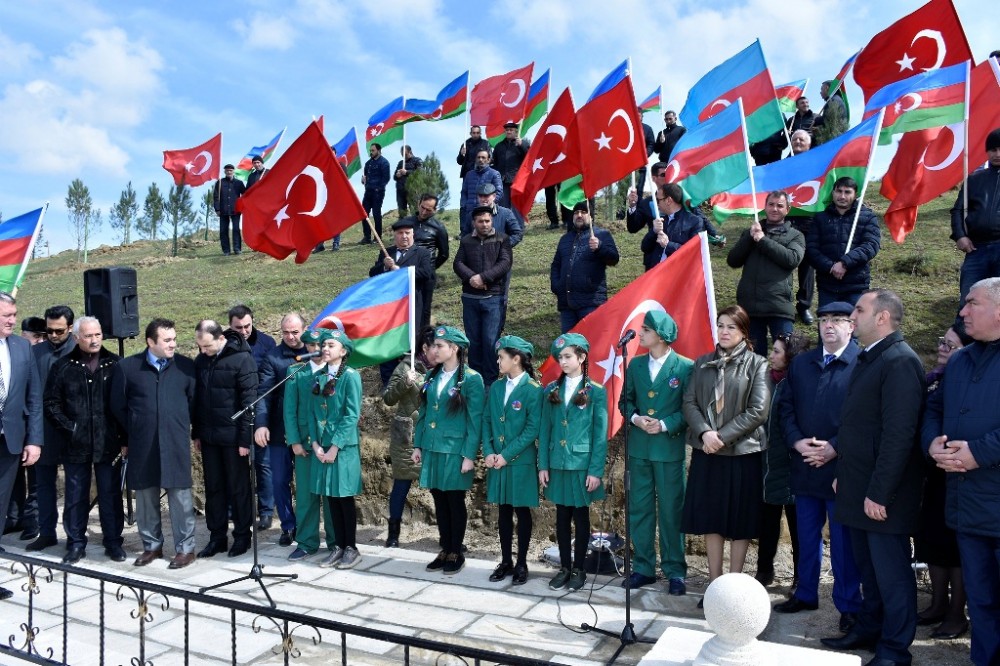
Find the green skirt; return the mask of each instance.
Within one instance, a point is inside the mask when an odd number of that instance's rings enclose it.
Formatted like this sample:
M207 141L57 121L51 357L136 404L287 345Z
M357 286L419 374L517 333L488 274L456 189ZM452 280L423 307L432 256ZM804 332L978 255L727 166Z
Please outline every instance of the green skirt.
M355 446L340 450L334 463L321 463L317 458L312 459L310 467L310 483L311 491L316 495L339 498L356 496L362 492L361 469L359 455L359 448Z
M603 482L594 492L586 492L586 480L587 474L586 470L566 470L550 469L549 474L549 483L545 491L545 498L558 505L573 507L588 507L591 503L605 498L605 487Z
M468 491L472 486L474 470L464 474L460 473L463 460L463 455L429 451L424 451L422 461L420 479L420 485L425 488L445 491L458 490Z
M500 469L489 469L487 473L487 502L497 504L506 504L518 507L539 507L539 489L537 475L537 468L533 465L508 465Z

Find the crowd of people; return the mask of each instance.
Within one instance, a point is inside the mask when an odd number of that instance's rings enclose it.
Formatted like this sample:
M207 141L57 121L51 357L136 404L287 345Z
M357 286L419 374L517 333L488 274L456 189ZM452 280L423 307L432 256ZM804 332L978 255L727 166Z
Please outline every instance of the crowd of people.
M1000 368L1000 276L989 255L1000 240L1000 136L998 129L987 140L988 167L973 174L953 209L953 240L965 254L956 324L941 337L936 367L927 375L903 336L904 306L898 294L871 286L870 263L881 247L878 217L857 199L858 185L848 176L835 181L830 206L813 220L791 224L787 193L770 192L763 217L740 235L727 254L727 264L741 271L735 303L718 311L715 351L691 361L672 350L679 326L667 312L646 312L640 330L642 353L631 360L619 405L609 408L605 389L589 376L589 341L571 329L608 299L605 271L620 260L614 235L595 225L588 200L575 205L554 254L550 277L563 331L548 350L559 364L559 379L542 386L533 343L506 330L506 309L515 248L525 231L519 215L500 203L509 197L509 168L490 174L489 151L470 139L458 156L472 191L462 193L463 227L451 267L462 283L462 327L430 322L436 274L451 257L434 195L421 196L417 211L393 224L394 245L377 259L369 274L415 267L419 334L415 355L382 366L383 402L396 409L390 433L392 476L386 547L398 547L407 494L416 480L432 495L441 550L426 568L449 576L463 569L467 503L478 460L485 470L486 502L497 505L500 561L489 580L526 583L533 511L543 499L555 504L559 567L550 588L576 590L584 586L591 504L606 497L608 409L619 409L628 430L633 572L621 585L633 589L656 583L658 567L672 595L686 595L685 534L705 535L710 582L723 574L727 541L730 572L743 572L752 540L759 540L756 578L772 585L782 515L793 537L794 590L774 611L792 613L818 609L824 526L828 525L840 635L822 640L830 649L873 649L875 666L908 663L917 625L932 624L935 638L958 638L972 626L972 659L978 665L1000 660L1000 507L998 495ZM124 561L121 477L133 493L142 548L133 563L140 568L164 556L160 493L166 491L174 541L169 568L184 568L198 558L246 554L254 531L268 530L276 517L291 562L316 555L323 535L328 551L318 566L348 569L358 564L356 496L362 492L359 430L361 375L347 364L355 344L342 330L308 329L300 312L283 316L279 343L255 326L253 312L242 304L229 310L227 326L206 318L192 331L200 353L193 360L177 353L175 322L154 318L145 329L146 350L124 359L102 348L101 322L60 304L22 322L22 336L13 335L18 313L14 297L0 292L0 506L9 507L5 533L19 530L29 552L56 547L58 466L64 467L65 564L86 558L91 476L96 479L104 552L113 561ZM683 207L681 188L665 182L662 161L652 167L653 197L630 193L625 214L628 232L641 233L645 269L654 268L700 231L719 236L704 217ZM208 542L196 546L191 456L202 457ZM909 545L915 535L918 555L930 565L931 606L919 611ZM816 274L817 323L802 298L803 262ZM817 343L791 329L796 316L816 325ZM511 127L504 147L512 161L524 143ZM409 153L396 171L400 178L413 169Z

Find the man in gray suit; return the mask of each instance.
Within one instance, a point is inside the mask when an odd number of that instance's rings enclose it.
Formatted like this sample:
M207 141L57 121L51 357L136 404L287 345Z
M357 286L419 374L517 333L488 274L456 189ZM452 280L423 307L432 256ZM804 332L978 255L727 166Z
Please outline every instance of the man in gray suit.
M13 335L17 316L16 300L7 292L0 292L0 427L0 506L7 507L19 465L29 466L34 464L41 454L42 438L42 387L29 343L18 335ZM10 590L0 587L0 600L9 598L13 595Z

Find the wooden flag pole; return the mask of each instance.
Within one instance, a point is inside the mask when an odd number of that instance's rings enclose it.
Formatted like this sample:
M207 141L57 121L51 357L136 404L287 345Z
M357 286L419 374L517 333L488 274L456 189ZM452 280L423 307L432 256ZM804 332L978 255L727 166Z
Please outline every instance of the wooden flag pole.
M857 197L855 214L846 247L844 253L846 255L850 251L855 233L868 183L870 170L876 148L878 144L878 140L882 127L885 111L884 106L879 112L875 130L872 140L872 144L868 162L865 172L865 177L861 186L861 190Z

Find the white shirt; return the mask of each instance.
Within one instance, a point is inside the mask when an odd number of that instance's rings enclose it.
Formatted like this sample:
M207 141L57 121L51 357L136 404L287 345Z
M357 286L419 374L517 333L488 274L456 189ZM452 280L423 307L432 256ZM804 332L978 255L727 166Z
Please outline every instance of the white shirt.
M443 369L438 375L436 390L436 395L440 397L444 387L456 372L458 368L448 371Z
M10 394L11 382L11 364L9 346L6 338L0 338L0 374L2 374L3 383L7 393Z
M661 357L657 359L650 352L648 356L648 367L651 380L655 380L663 366L670 353L669 348L666 353Z
M582 380L582 374L576 377L572 377L566 376L564 384L564 391L563 400L565 405L568 406L575 395Z
M824 345L823 349L823 353L824 357L829 354L833 355L835 359L838 359L846 349L849 343L844 345L838 349L832 352L828 351Z
M514 389L519 385L526 373L523 372L516 377L507 379L505 388L504 405L506 405Z
M328 374L331 378L335 377L340 367L339 363L336 365L328 365Z

